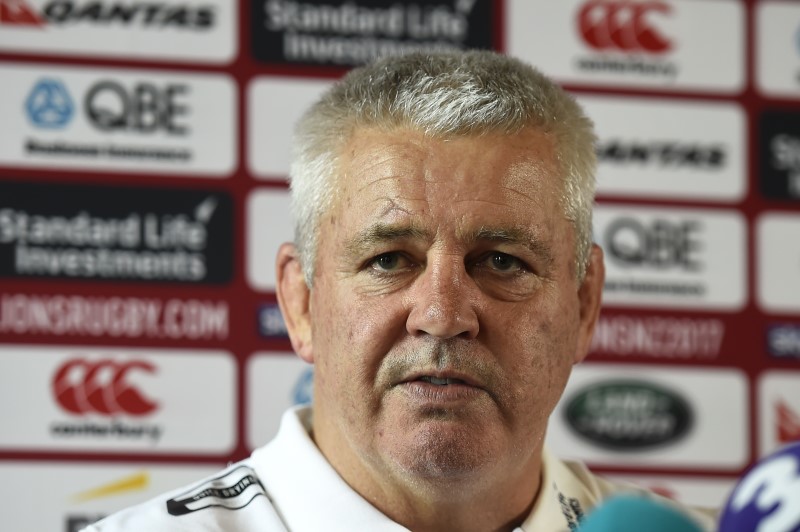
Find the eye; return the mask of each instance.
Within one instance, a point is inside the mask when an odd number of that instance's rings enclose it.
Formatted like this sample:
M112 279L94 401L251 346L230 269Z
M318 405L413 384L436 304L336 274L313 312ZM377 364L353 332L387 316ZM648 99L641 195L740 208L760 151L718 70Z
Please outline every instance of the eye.
M516 272L526 269L524 264L520 260L513 256L500 252L492 252L484 257L482 261L483 265L495 271L502 272Z
M497 252L490 255L489 259L491 267L500 271L506 271L515 270L520 268L520 261L513 257L504 253Z
M389 272L404 268L410 264L408 259L400 253L394 252L389 252L379 255L371 260L370 266L374 270L381 272Z

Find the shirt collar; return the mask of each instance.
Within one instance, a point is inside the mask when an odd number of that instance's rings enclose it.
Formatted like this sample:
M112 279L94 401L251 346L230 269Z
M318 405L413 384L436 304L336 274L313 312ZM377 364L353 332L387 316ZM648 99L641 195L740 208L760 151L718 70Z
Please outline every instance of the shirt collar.
M367 530L379 532L397 532L409 530L391 520L354 491L338 474L327 461L309 436L311 424L311 407L297 407L286 412L283 416L278 434L270 443L254 452L252 456L252 463L269 496L290 531L309 531L324 530L332 532L350 532L354 530Z
M367 530L379 532L399 532L409 530L391 520L354 491L330 465L309 436L312 412L309 406L289 409L283 416L278 434L271 442L253 453L252 463L269 496L290 531L324 530L332 532L349 532L353 530ZM514 532L533 532L539 530L570 530L582 517L584 512L597 502L590 492L577 482L572 471L563 463L543 450L542 482L537 500L529 516Z
M534 532L540 530L574 530L583 518L586 512L594 507L597 502L596 497L583 481L577 478L575 473L563 462L557 459L544 449L542 455L542 480L536 502L531 512L518 530L522 532Z

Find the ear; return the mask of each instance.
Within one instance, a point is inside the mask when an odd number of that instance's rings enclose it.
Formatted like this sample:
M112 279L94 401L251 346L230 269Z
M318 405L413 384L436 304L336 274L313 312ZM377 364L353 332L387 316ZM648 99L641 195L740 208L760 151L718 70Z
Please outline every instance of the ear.
M605 274L603 251L599 246L593 243L584 279L579 288L578 294L580 309L580 324L578 342L574 363L580 363L588 354L595 326L599 318Z
M293 349L300 358L309 363L313 363L313 354L311 338L310 303L310 290L305 280L296 247L290 243L285 243L280 246L277 256L276 263L277 286L276 288L278 303L287 328Z

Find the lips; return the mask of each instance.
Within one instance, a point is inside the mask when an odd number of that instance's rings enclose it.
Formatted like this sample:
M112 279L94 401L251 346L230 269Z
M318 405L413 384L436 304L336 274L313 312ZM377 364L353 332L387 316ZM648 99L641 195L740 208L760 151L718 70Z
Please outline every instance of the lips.
M403 384L417 382L423 382L438 386L442 386L459 385L479 388L483 388L480 382L475 378L469 375L453 370L432 370L430 371L417 371L410 374L401 379L399 384Z
M454 384L465 384L463 380L452 378L440 378L432 376L422 376L419 380L433 384L443 386Z

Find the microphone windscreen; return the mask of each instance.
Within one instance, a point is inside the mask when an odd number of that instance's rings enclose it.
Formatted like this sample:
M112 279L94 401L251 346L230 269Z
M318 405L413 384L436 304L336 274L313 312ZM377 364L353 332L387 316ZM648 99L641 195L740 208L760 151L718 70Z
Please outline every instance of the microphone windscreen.
M733 490L722 512L720 520L720 532L800 532L800 441L786 446L756 463L739 481Z
M671 506L648 498L626 495L610 498L602 503L586 517L578 528L578 532L702 532L702 528L690 518Z

